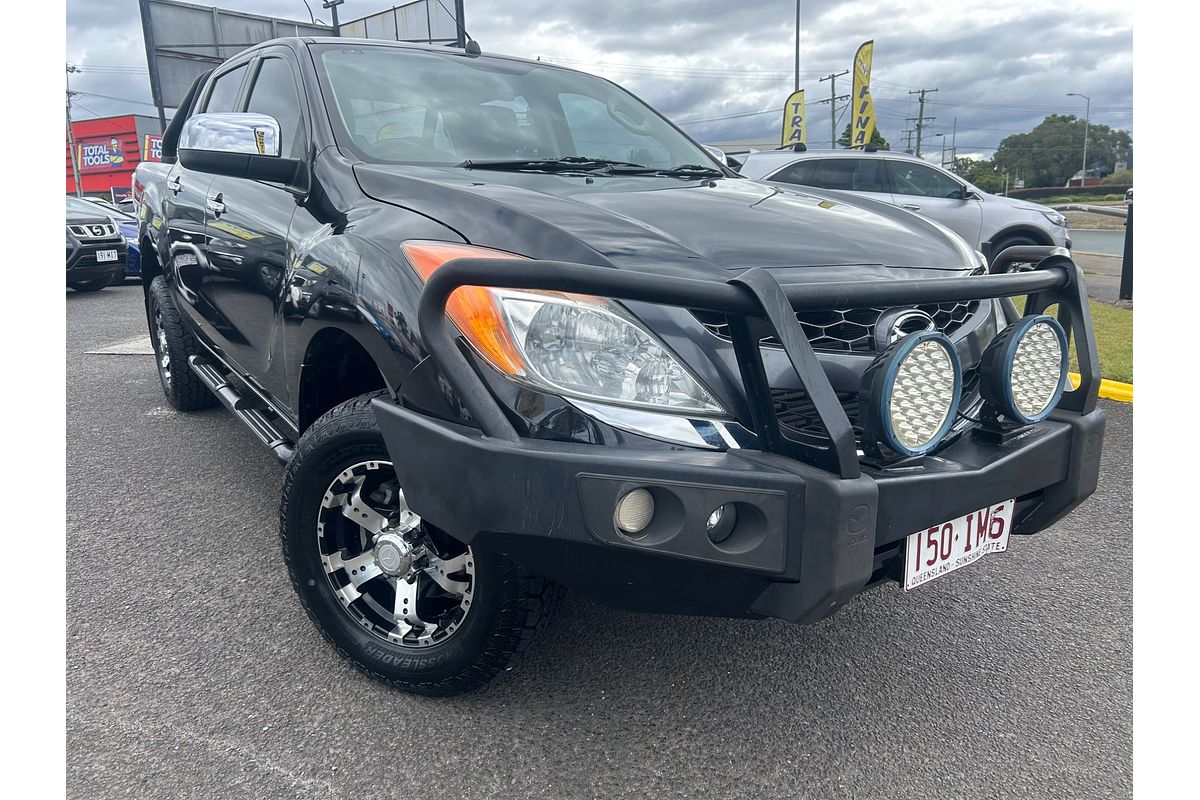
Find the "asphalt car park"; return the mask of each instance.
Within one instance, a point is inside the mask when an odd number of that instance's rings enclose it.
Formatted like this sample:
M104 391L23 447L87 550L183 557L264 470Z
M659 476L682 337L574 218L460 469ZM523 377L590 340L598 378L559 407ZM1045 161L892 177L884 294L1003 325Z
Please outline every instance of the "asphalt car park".
M443 701L399 693L358 674L311 627L288 582L278 542L279 464L221 408L182 416L166 406L150 355L140 285L130 284L91 294L67 292L67 787L71 797L755 797L890 798L917 797L1109 798L1131 793L1132 618L1131 407L1102 401L1108 420L1100 488L1082 507L1051 529L907 595L891 584L856 598L841 613L809 628L774 622L639 615L613 611L571 595L539 645L515 668L481 692Z

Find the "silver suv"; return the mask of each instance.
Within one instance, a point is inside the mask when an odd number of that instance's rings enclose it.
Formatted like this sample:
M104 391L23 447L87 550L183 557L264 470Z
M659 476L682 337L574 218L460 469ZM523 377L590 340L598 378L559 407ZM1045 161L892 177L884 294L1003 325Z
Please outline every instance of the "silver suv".
M889 151L868 152L841 150L795 152L789 150L754 152L745 156L739 172L752 179L781 184L803 185L843 191L894 205L920 214L958 233L974 248L994 253L1013 245L1053 245L1071 247L1065 216L1049 207L984 192L966 180L919 158Z

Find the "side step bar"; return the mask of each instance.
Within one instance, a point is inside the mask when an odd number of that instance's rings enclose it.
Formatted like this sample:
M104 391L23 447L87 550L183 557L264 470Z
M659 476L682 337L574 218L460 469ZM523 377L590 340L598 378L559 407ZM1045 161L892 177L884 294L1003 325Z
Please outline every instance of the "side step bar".
M229 411L251 430L264 445L273 451L277 458L285 464L290 460L294 451L294 445L273 423L261 407L262 403L255 398L243 395L232 385L214 364L199 355L194 355L189 358L189 366Z

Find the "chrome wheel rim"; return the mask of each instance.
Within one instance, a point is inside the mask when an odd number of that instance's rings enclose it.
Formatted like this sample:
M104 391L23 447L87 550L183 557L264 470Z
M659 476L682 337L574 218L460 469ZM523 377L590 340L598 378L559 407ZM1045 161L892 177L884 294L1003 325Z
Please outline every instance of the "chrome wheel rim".
M161 309L155 304L154 313L155 347L160 377L165 391L169 393L172 381L169 347Z
M417 649L444 642L458 631L471 608L475 573L474 558L471 548L425 525L407 506L391 461L363 461L344 470L331 482L321 500L316 529L317 546L326 580L340 606L355 622L376 637L395 645Z

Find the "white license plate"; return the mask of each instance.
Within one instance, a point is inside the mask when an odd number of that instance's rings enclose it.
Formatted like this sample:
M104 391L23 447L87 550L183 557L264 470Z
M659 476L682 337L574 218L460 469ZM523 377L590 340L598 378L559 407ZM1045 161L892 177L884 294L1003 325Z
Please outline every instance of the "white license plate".
M906 539L904 590L909 591L955 570L973 563L985 554L1006 551L1016 500L1008 500L912 534Z
M118 250L99 250L96 254L96 258L97 262L106 262L118 260Z

